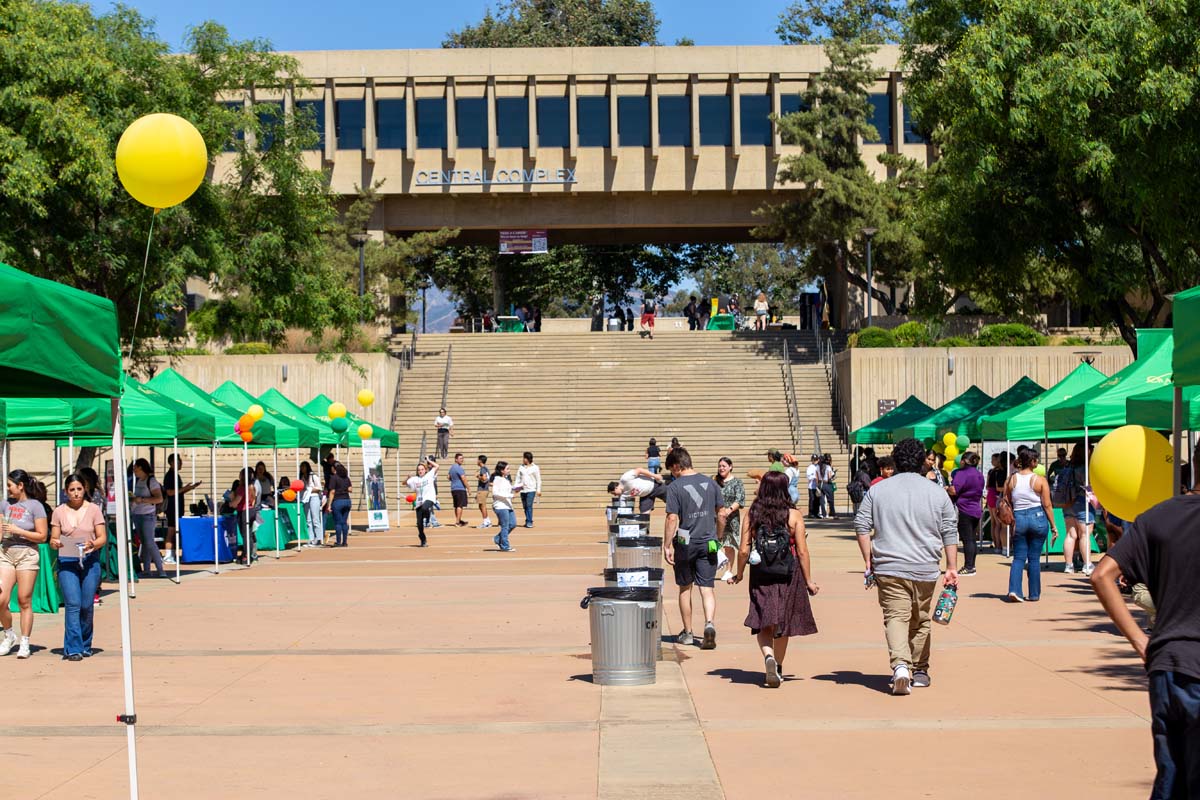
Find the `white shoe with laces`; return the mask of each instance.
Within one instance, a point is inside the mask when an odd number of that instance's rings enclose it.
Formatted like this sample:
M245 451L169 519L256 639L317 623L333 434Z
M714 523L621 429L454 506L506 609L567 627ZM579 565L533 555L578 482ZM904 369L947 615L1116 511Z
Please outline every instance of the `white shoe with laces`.
M22 637L20 643L17 655L17 659L26 659L30 657L31 653L29 639L26 637Z
M0 642L0 656L4 656L9 654L18 641L18 638L14 631L10 629L4 632L4 636Z
M909 695L911 692L911 675L907 666L903 664L895 666L891 686L893 695Z
M1082 573L1085 576L1091 576L1094 571L1094 564L1088 563L1083 566Z

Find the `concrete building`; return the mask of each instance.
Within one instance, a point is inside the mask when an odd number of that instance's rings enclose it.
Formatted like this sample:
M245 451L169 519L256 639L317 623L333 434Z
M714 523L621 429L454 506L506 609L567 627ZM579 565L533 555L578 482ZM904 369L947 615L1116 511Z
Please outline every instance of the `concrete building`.
M780 184L781 159L797 149L783 142L771 117L798 110L807 81L827 65L821 48L810 46L760 46L358 51L292 52L314 87L308 91L256 88L229 102L280 102L286 114L301 111L314 116L322 141L309 155L311 166L328 170L333 191L348 196L380 180L382 203L371 225L373 236L456 226L464 243L498 245L502 229L547 230L548 244L746 241L757 220L753 212L798 188ZM875 156L889 151L928 161L931 153L913 128L904 103L898 48L885 46L874 57L882 76L870 97L879 140L861 143L866 162L882 173ZM231 164L226 156L217 159L217 178Z

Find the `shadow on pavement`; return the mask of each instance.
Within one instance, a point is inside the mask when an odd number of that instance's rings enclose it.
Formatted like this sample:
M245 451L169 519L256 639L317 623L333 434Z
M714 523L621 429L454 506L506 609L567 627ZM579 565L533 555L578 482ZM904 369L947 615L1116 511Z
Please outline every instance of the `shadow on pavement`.
M812 680L831 682L841 685L856 685L889 695L891 691L889 683L891 678L886 675L868 675L855 671L837 671L828 674L812 676Z
M736 685L752 685L762 687L765 685L765 675L763 671L750 671L737 668L722 668L709 671L707 674L713 676L723 678Z

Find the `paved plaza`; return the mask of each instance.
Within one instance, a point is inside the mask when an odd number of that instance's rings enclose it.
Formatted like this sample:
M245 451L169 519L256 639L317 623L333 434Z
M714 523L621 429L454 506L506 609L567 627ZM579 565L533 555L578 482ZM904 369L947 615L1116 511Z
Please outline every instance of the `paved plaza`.
M963 578L962 600L949 628L934 626L933 686L899 698L887 694L888 667L878 604L862 587L861 561L848 524L819 523L809 531L815 578L823 589L813 603L820 634L792 642L781 689L762 688L762 660L746 627L746 585L718 587L717 650L665 645L656 686L612 689L591 683L587 613L578 605L588 586L601 585L606 552L603 515L597 512L541 512L536 529L516 529L511 555L495 551L491 530L436 528L429 549L418 549L410 512L391 533L355 532L347 549L268 555L250 570L188 571L181 586L162 580L141 582L132 605L142 797L155 798L651 798L940 798L1144 798L1154 777L1144 677L1136 656L1108 623L1084 578L1050 572L1040 604L1004 604L1007 568L997 556L981 555L978 577ZM60 661L61 617L37 617L32 660L0 659L6 729L0 740L5 799L127 797L124 730L113 720L122 709L117 596L109 592L98 614L96 644L104 651L79 664ZM668 594L666 633L679 631L677 607Z

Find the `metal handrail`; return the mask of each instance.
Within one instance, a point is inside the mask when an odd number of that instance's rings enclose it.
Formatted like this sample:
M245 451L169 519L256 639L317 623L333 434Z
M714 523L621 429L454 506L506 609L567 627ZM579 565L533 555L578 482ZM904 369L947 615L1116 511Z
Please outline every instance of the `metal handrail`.
M453 345L451 343L447 349L447 357L444 374L441 402L441 407L445 408L447 403L449 383L451 374Z
M840 441L844 444L848 443L849 428L847 424L843 400L839 386L835 351L831 334L821 345L822 361L825 366L830 390L834 414L834 427Z
M422 462L425 460L427 453L427 431L423 431L420 445L420 449L418 463Z
M782 340L783 358L782 368L785 388L785 395L788 406L789 420L793 453L802 450L802 431L799 414L790 355L790 348L786 335Z

